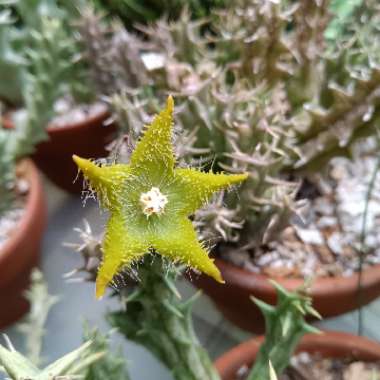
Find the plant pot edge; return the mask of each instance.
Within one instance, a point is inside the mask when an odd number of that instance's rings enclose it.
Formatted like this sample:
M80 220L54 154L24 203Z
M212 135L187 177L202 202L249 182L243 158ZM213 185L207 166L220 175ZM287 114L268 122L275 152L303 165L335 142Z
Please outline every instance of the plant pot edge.
M323 330L322 335L314 334L306 334L302 339L296 352L305 351L312 353L319 353L326 357L333 357L340 358L351 356L355 359L365 361L380 360L380 344L367 338L356 336L352 334L337 331ZM236 371L244 365L251 366L265 337L261 336L251 339L236 346L218 358L214 363L223 380L232 380Z
M0 327L2 328L20 318L28 309L28 304L23 295L28 286L30 273L33 267L38 265L40 254L40 248L44 230L46 223L46 202L40 176L36 167L30 159L22 159L18 165L18 169L27 174L24 176L29 183L29 192L27 196L24 212L17 226L0 250L0 303L6 302L7 307L0 312Z

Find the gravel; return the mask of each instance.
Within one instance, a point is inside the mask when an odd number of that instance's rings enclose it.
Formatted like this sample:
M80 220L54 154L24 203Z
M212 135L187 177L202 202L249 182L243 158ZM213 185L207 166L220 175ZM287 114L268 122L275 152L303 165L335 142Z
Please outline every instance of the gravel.
M330 165L327 179L318 179L319 184L318 189L324 193L320 196L310 201L305 219L307 224L301 225L295 223L283 231L279 239L249 251L240 252L236 247L221 245L219 252L222 258L253 272L261 272L273 277L301 277L308 278L316 276L349 276L358 270L359 265L360 239L362 228L368 185L371 179L377 158L371 154L367 154L365 150L366 146L357 148L356 157L353 161L343 158L334 159ZM369 203L366 230L364 267L380 263L380 173Z

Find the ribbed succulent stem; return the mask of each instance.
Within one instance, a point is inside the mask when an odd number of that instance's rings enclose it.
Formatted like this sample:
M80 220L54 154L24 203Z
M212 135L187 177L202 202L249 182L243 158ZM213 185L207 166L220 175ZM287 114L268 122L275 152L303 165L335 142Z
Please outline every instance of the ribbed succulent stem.
M172 266L170 267L159 257L146 258L138 268L138 274L139 280L133 293L125 300L126 306L126 311L121 311L110 314L108 318L111 324L116 327L129 339L144 346L172 371L173 377L178 380L219 380L220 378L214 367L212 362L207 353L200 345L194 332L191 311L194 298L182 302L174 283L179 271Z
M306 315L310 314L318 317L317 313L311 306L311 299L303 294L302 291L298 291L290 293L278 285L276 285L278 301L276 307L266 304L258 299L253 300L261 310L264 316L266 325L266 331L265 340L261 347L257 357L247 380L271 380L270 369L270 362L277 376L281 374L289 364L292 356L300 340L305 333L318 333L319 331L305 322Z

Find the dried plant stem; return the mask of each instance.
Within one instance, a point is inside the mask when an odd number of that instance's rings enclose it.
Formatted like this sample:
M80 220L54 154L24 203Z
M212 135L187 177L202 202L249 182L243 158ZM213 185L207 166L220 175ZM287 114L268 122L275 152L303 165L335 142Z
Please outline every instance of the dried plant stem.
M360 238L359 264L358 288L357 292L358 306L358 335L363 335L363 319L362 296L363 266L366 254L365 243L369 205L372 195L376 181L378 172L380 168L380 155L377 159L368 187L366 197L366 201L363 215L362 226ZM380 147L380 137L378 141Z

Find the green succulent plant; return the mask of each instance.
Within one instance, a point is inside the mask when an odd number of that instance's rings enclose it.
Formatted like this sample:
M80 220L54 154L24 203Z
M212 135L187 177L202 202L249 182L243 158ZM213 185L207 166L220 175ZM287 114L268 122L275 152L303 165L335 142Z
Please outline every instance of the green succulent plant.
M320 331L306 322L305 317L309 315L314 317L321 318L317 312L312 307L311 300L301 288L293 292L287 291L279 285L274 282L277 292L277 304L275 307L267 304L260 300L252 299L260 309L265 319L265 341L261 346L254 365L248 376L247 380L272 380L273 372L278 375L282 374L286 367L290 364L290 360L295 351L302 336L307 333L320 333ZM270 367L267 363L271 363Z
M9 64L9 70L4 71L0 70L5 79L0 85L0 98L2 93L1 86L7 87L4 91L13 98L7 98L8 102L18 106L22 105L24 109L13 114L14 129L8 130L0 129L0 166L2 170L0 181L0 215L13 205L12 200L17 181L15 167L19 159L33 153L35 145L49 138L46 129L55 114L55 104L57 100L66 95L70 94L80 101L86 101L92 98L89 94L87 76L83 61L78 61L79 47L71 32L68 32L67 22L64 10L58 7L56 3L39 0L28 2L21 1L11 2L16 12L24 22L21 26L12 23L11 9L7 8L3 11L0 21L0 66ZM14 96L12 90L8 91L8 85L18 94ZM4 61L1 60L1 54L4 54Z
M352 16L357 8L363 3L363 0L332 0L330 8L334 16L327 29L326 30L325 35L327 39L333 40L341 36L344 32L348 25L346 25L352 21Z
M16 183L16 165L19 159L32 153L36 144L48 138L46 127L54 114L54 102L65 92L65 88L59 85L61 79L67 76L73 62L68 61L72 47L59 19L41 18L40 32L34 31L31 37L31 47L28 52L28 69L23 74L23 82L22 93L24 100L25 110L14 114L14 129L6 129L0 128L0 166L2 170L0 178L0 215L11 207Z
M11 34L16 32L10 27L14 23L10 10L2 10L0 13L0 84L0 100L4 101L4 100L12 104L20 104L22 97L21 91L22 85L22 75L23 69L26 64L25 59L15 51L12 45L14 38Z
M210 275L220 281L220 274L197 240L192 224L186 217L206 201L214 191L245 179L246 175L231 175L204 173L190 168L174 168L174 157L171 139L173 118L173 100L169 96L166 107L140 135L142 136L130 154L127 163L120 163L97 165L90 161L73 156L90 185L90 189L96 192L101 205L111 211L104 238L93 238L89 225L80 234L84 241L77 246L85 261L83 266L74 272L83 271L91 274L87 279L96 281L97 296L102 296L107 285L113 285L118 291L122 310L108 314L108 321L129 339L143 345L165 364L177 380L191 379L220 380L219 376L206 352L199 343L194 332L191 310L195 297L183 302L175 286L176 279L187 265ZM316 331L303 320L307 314L314 313L310 299L301 292L290 293L278 286L278 304L275 308L257 301L264 313L268 329L268 338L254 367L255 379L273 379L273 371L281 373L288 363L299 340L305 332ZM89 262L100 262L99 271ZM183 230L184 217L187 227ZM178 266L177 262L183 263L183 267Z
M142 345L147 349L167 367L175 380L219 380L220 376L215 369L207 352L198 341L193 325L192 306L201 293L196 293L193 297L183 300L175 284L184 271L184 266L175 265L167 258L154 253L127 271L119 274L114 281L120 303L120 310L111 312L107 316L107 321L129 340ZM290 293L274 283L277 289L278 301L276 306L268 305L259 300L255 300L265 316L266 328L266 338L248 378L256 380L275 380L274 374L280 375L287 366L299 341L305 333L319 333L316 329L306 323L305 318L309 315L318 317L304 288ZM91 230L88 225L85 232L81 231L82 240L77 246L84 259L84 265L74 273L81 271L90 275L88 279L95 282L96 268L90 265L91 260L101 261L101 239L92 235Z
M5 101L14 107L22 105L25 99L23 95L24 77L34 70L29 67L34 65L34 61L30 62L29 52L38 56L41 61L46 57L47 61L54 59L59 66L64 61L69 64L70 75L62 78L56 84L69 79L74 84L78 79L79 71L84 69L79 61L75 65L69 60L73 57L77 60L79 49L72 35L69 36L70 28L68 24L69 12L55 1L37 0L27 1L13 0L0 2L0 57L1 75L0 94L1 100ZM36 34L46 33L42 25L46 19L53 19L60 23L62 41L58 39L54 48L57 53L60 48L63 54L58 56L50 55L49 47L45 47L47 52L39 50L41 45L36 44ZM50 77L49 79L53 81L58 78ZM34 75L41 75L41 73L34 73ZM49 71L44 75L50 75Z

